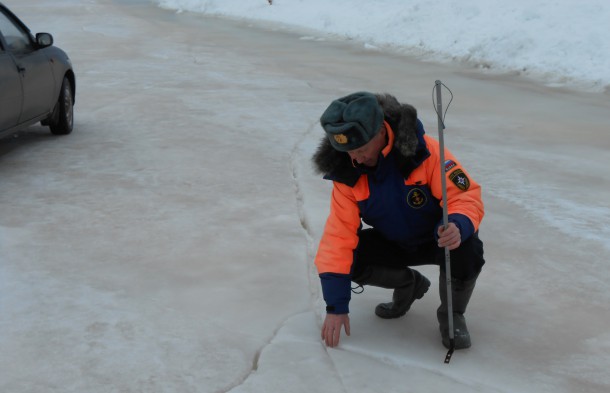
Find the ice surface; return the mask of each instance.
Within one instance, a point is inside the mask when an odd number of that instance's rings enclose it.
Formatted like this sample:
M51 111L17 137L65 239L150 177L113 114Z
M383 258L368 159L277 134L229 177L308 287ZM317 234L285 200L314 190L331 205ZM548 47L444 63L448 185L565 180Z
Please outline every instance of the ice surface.
M164 10L145 1L67 0L4 0L34 31L50 31L72 58L77 72L76 124L73 135L53 138L44 127L33 127L0 142L0 392L448 392L608 392L609 275L606 266L609 203L608 102L606 95L554 88L514 75L493 75L459 64L436 64L318 36L257 27L238 22ZM431 93L435 79L442 79L456 95L447 116L446 144L483 186L487 214L481 227L487 261L467 313L474 347L457 353L446 366L435 314L438 304L436 268L421 267L434 285L403 319L388 321L374 317L374 305L390 298L389 290L368 287L350 303L352 334L336 349L326 349L318 336L324 309L313 259L328 210L330 185L312 171L309 159L322 135L317 119L332 99L356 90L387 91L416 106L429 135L436 135Z

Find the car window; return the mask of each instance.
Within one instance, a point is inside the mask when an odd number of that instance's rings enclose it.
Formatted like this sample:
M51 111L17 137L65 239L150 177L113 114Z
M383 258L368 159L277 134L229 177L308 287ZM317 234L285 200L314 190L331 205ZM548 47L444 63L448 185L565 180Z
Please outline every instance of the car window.
M18 53L21 52L27 52L33 50L29 34L21 29L19 26L14 24L4 13L0 12L0 30L5 40L8 50Z

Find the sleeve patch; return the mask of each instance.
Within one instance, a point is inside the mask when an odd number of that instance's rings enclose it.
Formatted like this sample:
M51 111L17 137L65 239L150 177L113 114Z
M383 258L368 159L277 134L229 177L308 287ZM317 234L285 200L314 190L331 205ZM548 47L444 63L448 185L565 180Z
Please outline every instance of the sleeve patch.
M470 181L466 175L460 168L449 174L449 179L461 190L465 191L469 189L470 185Z
M445 164L445 172L448 172L457 165L453 160L446 160L444 166Z

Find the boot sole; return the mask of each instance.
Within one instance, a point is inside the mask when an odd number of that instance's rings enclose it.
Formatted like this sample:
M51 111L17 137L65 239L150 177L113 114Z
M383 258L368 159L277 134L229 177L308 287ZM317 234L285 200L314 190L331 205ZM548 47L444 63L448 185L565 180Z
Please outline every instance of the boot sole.
M454 314L454 346L456 350L462 349L466 349L471 347L471 342L470 335L467 328L465 320L463 316L464 315ZM441 328L442 344L448 349L450 348L449 329L447 328ZM456 325L464 325L460 327Z
M469 336L467 337L456 337L454 338L454 342L455 350L466 349L470 348L471 346L471 341ZM445 348L450 349L450 341L448 337L442 337L442 342L445 347Z
M427 277L422 276L423 279L422 282L418 288L416 299L421 299L429 289L431 285L430 281L426 278Z
M421 299L429 289L431 284L429 280L424 276L422 276L423 280L420 283L416 289L415 296L415 300ZM377 311L380 310L387 310L380 305L375 308L375 314L379 317L383 319L394 319L399 318L405 315L409 311L411 304L404 312L397 314L384 314L383 311ZM384 303L387 304L392 304L390 303Z

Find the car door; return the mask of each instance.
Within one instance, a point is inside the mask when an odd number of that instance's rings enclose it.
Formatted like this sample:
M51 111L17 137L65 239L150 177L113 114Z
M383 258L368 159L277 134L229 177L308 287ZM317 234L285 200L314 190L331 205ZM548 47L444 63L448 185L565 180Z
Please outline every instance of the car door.
M18 123L22 123L50 112L55 101L55 82L50 61L42 50L38 50L29 32L25 29L8 14L0 12L0 28L6 45L5 52L12 56L21 79L23 98L21 113Z
M0 131L8 129L17 125L21 112L23 97L22 93L21 78L13 58L5 49L0 31Z

